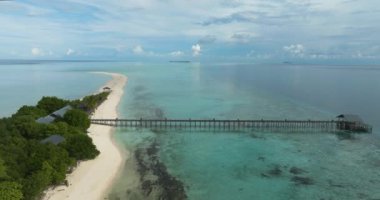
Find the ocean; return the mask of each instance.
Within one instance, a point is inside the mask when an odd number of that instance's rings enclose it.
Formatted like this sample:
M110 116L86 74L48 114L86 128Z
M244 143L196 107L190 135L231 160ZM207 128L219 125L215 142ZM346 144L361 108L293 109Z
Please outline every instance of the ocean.
M71 62L47 61L13 61L1 62L0 60L0 91L2 91L2 97L0 101L0 117L4 117L9 116L14 113L23 105L35 105L44 96L56 96L67 99L76 99L95 92L111 77L103 75L97 75L88 73L84 73L81 70L91 69L91 67L94 63Z
M159 196L173 199L186 196L190 199L198 200L209 199L319 199L380 199L380 170L380 106L378 102L380 98L380 66L280 65L238 64L214 63L143 63L121 62L44 62L34 64L0 65L0 88L3 92L0 108L0 116L8 116L23 104L34 104L41 96L54 95L65 98L77 98L96 91L109 77L88 73L90 71L106 71L122 73L128 76L128 82L122 102L119 108L120 118L155 118L282 119L333 119L338 115L344 113L358 114L368 123L374 126L373 134L356 135L353 139L345 140L331 133L289 133L180 130L117 129L115 137L120 146L133 153L109 195L109 199L155 199Z

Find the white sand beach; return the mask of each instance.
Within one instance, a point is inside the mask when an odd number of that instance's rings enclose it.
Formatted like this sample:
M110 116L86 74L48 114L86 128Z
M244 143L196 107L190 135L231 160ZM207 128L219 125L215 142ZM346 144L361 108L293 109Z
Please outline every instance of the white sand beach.
M89 134L100 153L98 157L93 160L81 162L77 168L72 173L68 175L67 179L69 183L69 187L61 186L47 190L43 200L61 200L65 199L80 200L89 200L104 199L124 162L129 155L128 152L122 153L112 139L113 128L111 127L98 125L91 125L88 130ZM108 97L108 99L99 106L92 117L93 118L118 118L117 107L123 94L123 89L127 82L127 77L121 74L101 72L94 72L112 76L112 80L106 83L100 90L101 91L103 87L109 87L113 90Z

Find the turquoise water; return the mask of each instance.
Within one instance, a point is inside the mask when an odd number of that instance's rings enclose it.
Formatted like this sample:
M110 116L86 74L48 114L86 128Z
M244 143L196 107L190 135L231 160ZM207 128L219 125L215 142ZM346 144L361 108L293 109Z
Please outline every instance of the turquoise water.
M380 185L379 178L380 155L378 134L380 106L376 103L380 97L379 87L380 83L380 72L378 68L369 68L329 66L291 66L279 65L268 66L201 64L172 64L160 65L147 64L130 66L120 71L130 75L125 98L121 107L123 117L138 118L142 117L149 118L163 117L172 118L214 118L327 119L332 119L339 113L354 113L360 115L368 122L375 126L373 135L358 135L355 140L340 140L334 135L322 133L311 134L247 133L220 133L179 130L154 133L148 130L119 130L118 138L131 150L138 148L146 148L147 143L155 142L159 143L159 158L167 166L169 173L182 181L189 199L363 199L380 198L380 194L377 189ZM131 172L127 170L115 187L111 197L130 198L126 183ZM293 181L295 176L309 178L311 185L303 185ZM296 175L290 172L293 166L304 172ZM275 169L280 169L280 175L269 175Z
M208 199L358 199L380 199L380 170L380 107L378 103L380 96L380 68L361 66L316 66L252 65L193 63L189 64L168 63L156 64L102 62L104 63L45 63L33 65L0 65L0 88L5 94L0 105L1 115L5 116L23 104L32 104L44 95L56 95L67 98L75 98L95 91L109 78L84 72L91 71L110 71L122 73L129 77L122 103L119 108L122 117L138 118L143 117L192 118L315 119L332 119L337 115L343 113L359 114L367 122L374 125L374 133L370 135L357 135L355 140L341 140L333 134L320 133L308 134L245 132L201 132L185 130L172 130L156 132L149 130L132 130L118 129L116 137L120 144L132 152L136 149L143 148L154 142L158 144L158 156L160 161L166 165L168 172L182 182L189 199L199 200ZM133 173L130 159L110 195L111 199L139 199L131 196L133 188L129 182ZM310 185L297 184L294 180L295 176L309 178ZM300 169L297 175L291 172L292 167ZM134 196L145 199L138 195Z

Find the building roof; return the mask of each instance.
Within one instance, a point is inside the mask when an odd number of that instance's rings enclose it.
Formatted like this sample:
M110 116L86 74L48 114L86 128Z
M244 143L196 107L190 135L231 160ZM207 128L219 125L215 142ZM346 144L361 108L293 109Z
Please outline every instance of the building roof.
M63 118L64 115L67 111L72 109L73 108L69 105L66 106L54 112L47 116L43 117L40 118L35 121L38 123L47 124L51 123L57 118Z
M59 144L65 141L65 138L59 135L52 135L40 141L40 143L44 144L51 143L55 145Z
M51 115L60 117L62 118L67 111L72 109L73 108L69 105L66 106L52 113Z
M55 119L55 117L48 115L49 116L42 117L36 120L37 123L46 124L52 123Z
M343 120L351 122L356 122L363 123L363 120L359 117L361 116L350 114L340 114L342 115L338 115L337 118L343 119Z

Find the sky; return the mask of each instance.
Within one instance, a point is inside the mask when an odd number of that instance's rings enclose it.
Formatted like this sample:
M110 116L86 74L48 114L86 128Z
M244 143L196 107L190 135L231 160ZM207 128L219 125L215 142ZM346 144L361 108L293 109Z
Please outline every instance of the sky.
M168 60L266 62L305 62L310 63L335 62L380 63L380 0L374 0L132 0L56 0L52 1L40 0L0 0L0 59L93 59L114 60Z

